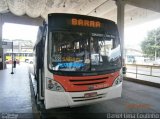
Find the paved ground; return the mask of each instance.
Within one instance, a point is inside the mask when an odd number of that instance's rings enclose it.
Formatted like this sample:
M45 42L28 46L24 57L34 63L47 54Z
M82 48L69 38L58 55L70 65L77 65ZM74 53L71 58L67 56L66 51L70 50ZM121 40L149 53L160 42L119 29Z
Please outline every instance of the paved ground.
M11 65L8 65L6 70L0 70L0 115L1 113L0 118L7 116L8 117L12 116L15 117L25 117L32 118L32 106L31 99L30 86L30 82L28 76L28 67L27 68L25 64L20 64L22 65L17 65L17 66L14 70L14 74L10 74L11 72Z
M45 110L41 112L41 116L43 118L63 119L61 118L70 119L85 118L85 117L93 119L105 118L109 117L111 118L113 117L112 113L116 113L120 114L123 113L127 113L129 114L124 116L126 116L134 118L135 114L133 113L160 113L160 89L139 84L134 83L132 82L124 81L123 83L123 87L122 98L120 98L99 103L92 105L85 106L72 108L66 108L54 109L45 111ZM17 117L21 116L22 118L26 117L31 118L35 118L35 114L33 113L36 113L36 115L40 114L36 109L35 102L34 103L33 91L31 94L30 89L30 82L28 77L28 73L27 64L20 64L22 65L18 65L14 72L15 74L11 75L10 73L11 71L11 67L7 67L9 68L0 72L0 118L7 116L12 116ZM156 115L157 118L160 115ZM120 116L122 115L118 115L116 116Z

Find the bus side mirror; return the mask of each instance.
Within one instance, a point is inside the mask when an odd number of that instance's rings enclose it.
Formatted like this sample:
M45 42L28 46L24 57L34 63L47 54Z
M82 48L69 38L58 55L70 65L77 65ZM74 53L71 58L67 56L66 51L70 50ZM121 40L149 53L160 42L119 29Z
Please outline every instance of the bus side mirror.
M123 74L127 74L126 73L127 68L124 66L123 65L122 72Z

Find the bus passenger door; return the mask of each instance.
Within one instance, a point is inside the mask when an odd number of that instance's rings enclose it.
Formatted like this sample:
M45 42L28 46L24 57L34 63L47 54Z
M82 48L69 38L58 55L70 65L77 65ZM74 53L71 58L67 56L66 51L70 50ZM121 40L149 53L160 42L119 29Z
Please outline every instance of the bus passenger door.
M43 46L44 48L43 44L44 46L42 39L38 44L36 48L36 73L37 87L37 92L39 100L43 100L44 98L44 86L43 82L44 78L44 65L43 67L44 61L44 50Z

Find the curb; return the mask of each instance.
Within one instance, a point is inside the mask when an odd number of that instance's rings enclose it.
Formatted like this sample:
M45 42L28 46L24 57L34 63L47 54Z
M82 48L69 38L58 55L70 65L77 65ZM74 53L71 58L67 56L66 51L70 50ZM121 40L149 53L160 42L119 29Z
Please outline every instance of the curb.
M158 83L151 82L138 79L126 77L124 77L124 80L133 82L141 84L150 86L158 88L160 88L160 84Z
M30 73L28 74L29 76L30 81L30 85L31 99L32 107L33 119L42 119L40 117L40 113L37 108L37 106L35 101L35 97L33 85L32 81L31 77L32 78Z

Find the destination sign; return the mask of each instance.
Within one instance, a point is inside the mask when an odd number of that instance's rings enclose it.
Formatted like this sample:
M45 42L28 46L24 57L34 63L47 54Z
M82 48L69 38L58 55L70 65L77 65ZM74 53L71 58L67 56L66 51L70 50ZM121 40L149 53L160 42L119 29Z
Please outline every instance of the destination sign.
M86 20L82 19L72 18L71 21L72 25L75 26L80 26L89 27L100 28L101 26L101 22L92 20Z

